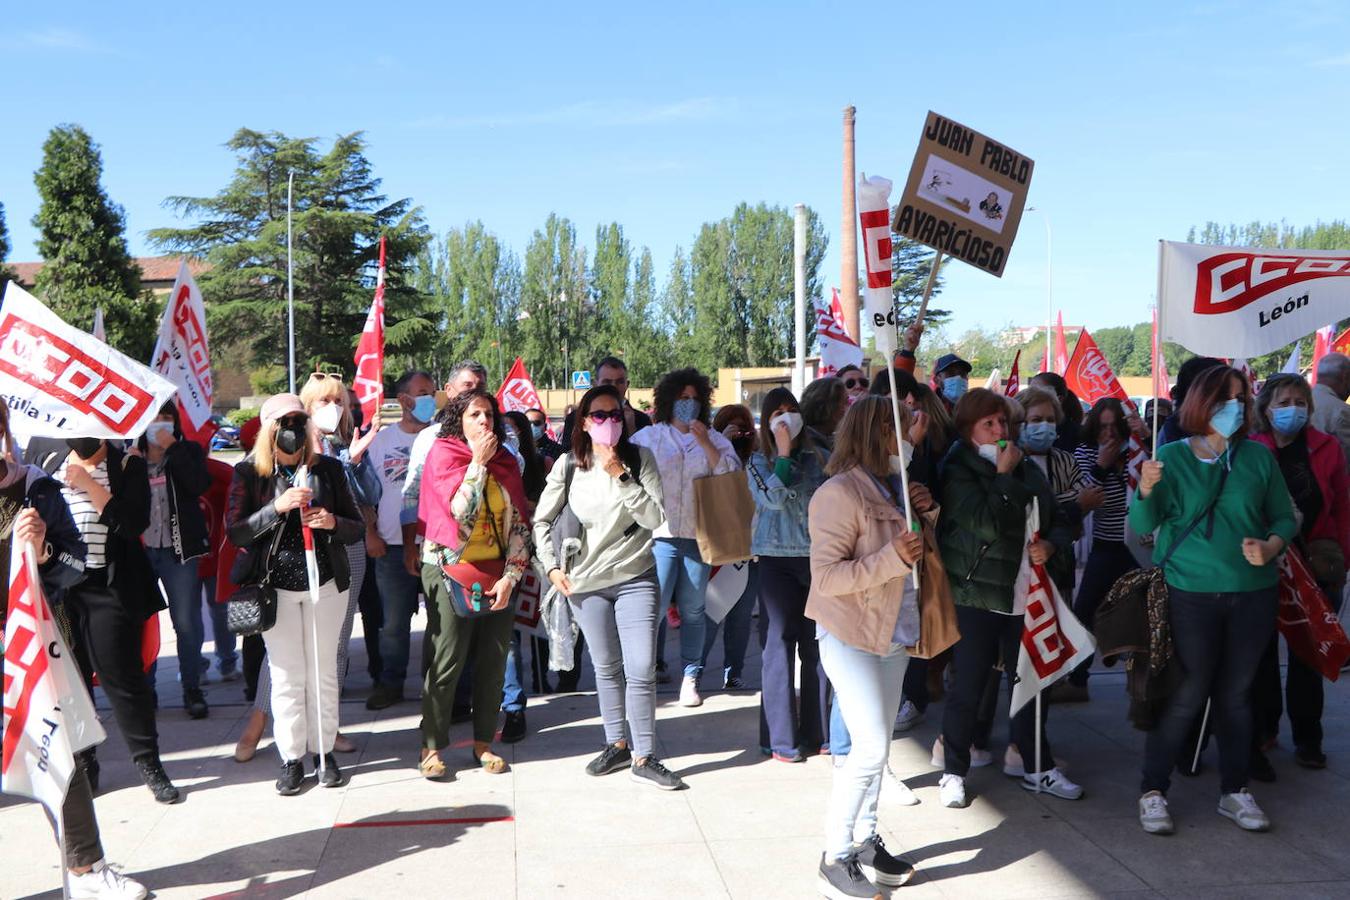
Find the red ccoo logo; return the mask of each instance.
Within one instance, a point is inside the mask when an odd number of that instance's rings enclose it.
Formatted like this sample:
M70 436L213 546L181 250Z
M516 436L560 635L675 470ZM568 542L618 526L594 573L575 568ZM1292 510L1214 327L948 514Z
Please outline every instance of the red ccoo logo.
M1326 277L1350 277L1350 254L1338 256L1304 256L1230 252L1204 259L1198 266L1194 310L1197 314L1220 314L1235 311L1269 294L1283 290L1301 282Z
M154 402L153 395L115 372L59 336L30 321L6 314L0 322L0 371L43 390L71 406L74 411L95 417L114 430L125 432L141 417Z

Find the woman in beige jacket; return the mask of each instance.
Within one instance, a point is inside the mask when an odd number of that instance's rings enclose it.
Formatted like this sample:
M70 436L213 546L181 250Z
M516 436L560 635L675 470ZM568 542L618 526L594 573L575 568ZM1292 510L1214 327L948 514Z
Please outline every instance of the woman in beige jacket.
M897 435L888 398L867 396L851 406L836 432L836 445L826 471L831 477L816 492L809 509L811 589L805 613L817 623L820 655L853 742L846 763L835 771L827 825L827 846L819 870L819 887L827 897L873 897L877 885L899 887L912 876L913 866L888 854L877 831L877 803L909 654L919 638L920 605L910 574L923 552L922 533L907 528L899 475L913 451L904 434ZM932 498L922 486L911 482L911 501L916 514L931 510Z

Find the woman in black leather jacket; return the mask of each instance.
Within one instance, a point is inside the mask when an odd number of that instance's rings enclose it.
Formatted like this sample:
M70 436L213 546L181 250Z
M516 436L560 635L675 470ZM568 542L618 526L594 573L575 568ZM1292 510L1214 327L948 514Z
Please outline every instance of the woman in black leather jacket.
M309 755L324 787L338 787L344 780L331 752L338 728L337 646L347 605L350 576L346 547L364 537L364 525L340 462L314 452L313 427L297 395L281 394L268 399L261 412L262 427L253 453L235 467L226 517L227 536L245 551L238 556L230 576L237 585L266 584L277 596L276 624L264 634L272 686L271 706L275 718L274 737L284 765L276 786L282 795L298 794L303 778L303 757ZM312 530L317 564L317 589L309 583L302 524Z

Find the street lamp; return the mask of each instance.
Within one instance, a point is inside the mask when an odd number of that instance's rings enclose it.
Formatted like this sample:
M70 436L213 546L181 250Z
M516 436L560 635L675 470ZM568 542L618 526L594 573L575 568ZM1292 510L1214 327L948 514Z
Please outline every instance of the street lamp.
M1052 285L1052 235L1051 222L1047 212L1037 207L1027 207L1025 212L1041 212L1045 225L1047 244L1046 284L1047 296L1046 345L1045 356L1045 371L1053 371L1051 364L1052 355L1051 348L1051 333L1054 316Z

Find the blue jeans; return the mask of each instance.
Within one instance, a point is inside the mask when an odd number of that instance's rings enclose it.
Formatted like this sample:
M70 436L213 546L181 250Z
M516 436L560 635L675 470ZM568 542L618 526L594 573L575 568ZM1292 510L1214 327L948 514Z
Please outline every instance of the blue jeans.
M831 756L836 757L847 757L851 750L851 737L843 717L842 709L837 699L837 689L836 698L832 705L829 723L829 741Z
M892 727L900 705L903 680L909 658L903 647L895 646L884 657L851 646L823 631L818 642L821 660L831 682L836 686L835 708L840 710L854 738L854 744L845 764L834 771L826 828L826 856L833 861L849 857L855 843L862 843L876 833L878 800L892 735Z
M408 573L403 562L402 545L389 545L385 555L375 559L375 577L380 596L383 613L383 625L380 632L379 643L382 666L379 678L381 683L401 688L406 678L410 652L410 635L411 619L416 613L421 586L419 578Z
M503 711L510 713L523 711L526 705L526 692L521 677L522 666L521 659L522 631L517 628L513 630L507 654L501 707Z
M679 538L659 538L654 541L653 551L656 559L657 574L660 587L660 602L658 610L663 620L666 607L675 599L681 620L680 653L684 676L697 679L701 674L705 631L705 604L706 590L712 567L702 561L696 540ZM658 659L664 655L658 651Z
M201 650L204 638L204 630L201 610L202 598L202 580L198 574L198 559L178 562L172 548L147 547L146 551L154 574L163 583L176 636L181 684L184 691L200 688L201 664Z
M1175 660L1185 674L1155 727L1147 733L1141 792L1156 790L1167 794L1173 765L1183 750L1188 760L1193 752L1187 736L1212 696L1212 719L1219 749L1221 793L1234 793L1247 786L1253 727L1252 687L1259 663L1276 630L1277 593L1275 588L1246 592L1222 593L1195 593L1168 586L1168 591Z
M216 602L216 581L213 577L203 579L205 602L210 620L218 670L223 674L235 671L238 667L237 636L229 630L227 616L228 606Z
M705 635L700 669L705 666L710 652L715 643L719 628L723 634L724 667L723 681L741 677L751 631L751 623L758 594L758 563L752 560L749 564L747 583L742 595L726 616L722 623L715 623L705 615Z

